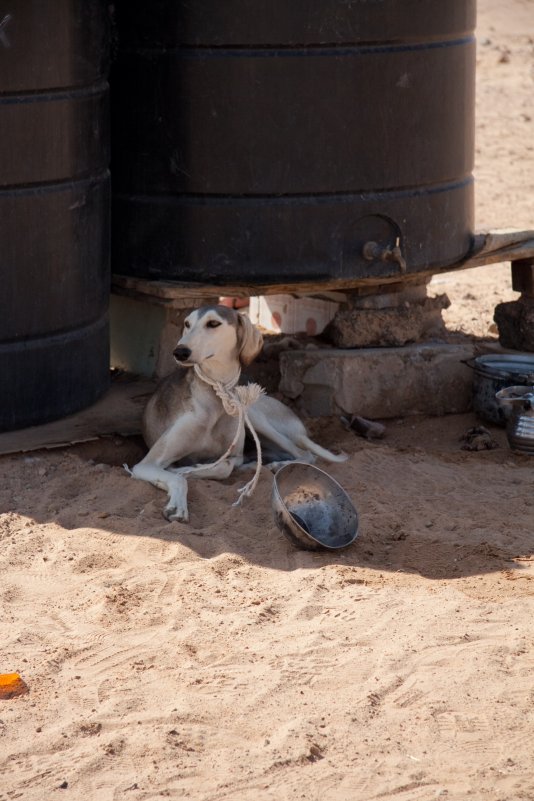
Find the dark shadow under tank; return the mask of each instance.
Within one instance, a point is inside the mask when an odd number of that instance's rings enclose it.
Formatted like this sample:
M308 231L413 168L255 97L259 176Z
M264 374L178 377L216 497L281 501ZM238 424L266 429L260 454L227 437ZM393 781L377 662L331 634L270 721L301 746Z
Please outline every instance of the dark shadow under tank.
M113 272L142 277L219 283L249 283L337 279L379 279L453 264L469 253L473 231L474 84L475 78L475 0L290 0L197 0L191 2L116 0L118 52L112 71Z
M11 13L0 14L0 356L0 430L9 430L56 419L93 403L109 384L108 304L109 300L109 186L108 58L109 30L106 3L78 0L29 1L10 4Z

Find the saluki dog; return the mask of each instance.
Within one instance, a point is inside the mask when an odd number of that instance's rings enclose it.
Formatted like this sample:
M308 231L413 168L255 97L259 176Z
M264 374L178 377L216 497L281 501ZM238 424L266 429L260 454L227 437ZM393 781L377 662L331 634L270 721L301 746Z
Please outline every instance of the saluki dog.
M245 316L227 307L216 305L195 309L185 318L183 334L173 353L178 365L177 369L160 383L147 405L143 416L143 436L150 451L130 472L135 478L147 481L166 491L170 497L163 515L170 521L188 522L187 493L187 476L211 479L225 479L244 462L245 426L237 436L236 419L229 415L214 387L235 387L242 368L250 364L260 352L263 342L261 334ZM317 455L331 462L345 461L346 456L333 454L310 439L302 422L289 408L275 399L263 394L246 411L269 460L276 462L296 459L312 463ZM237 437L231 451L228 445ZM229 449L226 459L219 458Z

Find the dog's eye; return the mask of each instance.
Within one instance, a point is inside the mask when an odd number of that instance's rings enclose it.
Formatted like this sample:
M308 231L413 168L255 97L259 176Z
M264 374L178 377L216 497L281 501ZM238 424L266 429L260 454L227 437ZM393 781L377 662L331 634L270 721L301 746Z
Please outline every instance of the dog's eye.
M212 319L207 322L206 327L215 328L221 325L221 323L220 321L214 320Z
M188 329L192 326L191 325L190 322L186 320L184 323L184 327Z

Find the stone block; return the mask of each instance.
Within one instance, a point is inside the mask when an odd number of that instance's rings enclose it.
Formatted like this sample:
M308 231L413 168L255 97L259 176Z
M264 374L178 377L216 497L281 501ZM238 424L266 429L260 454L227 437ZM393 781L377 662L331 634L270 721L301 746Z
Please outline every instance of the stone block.
M299 351L288 351L280 354L281 380L279 390L289 398L293 399L304 413L313 416L337 414L341 412L360 415L371 419L388 418L418 414L442 415L448 413L460 413L470 410L472 398L473 372L461 362L474 356L474 346L467 344L415 344L397 348L366 348L350 350L326 349Z

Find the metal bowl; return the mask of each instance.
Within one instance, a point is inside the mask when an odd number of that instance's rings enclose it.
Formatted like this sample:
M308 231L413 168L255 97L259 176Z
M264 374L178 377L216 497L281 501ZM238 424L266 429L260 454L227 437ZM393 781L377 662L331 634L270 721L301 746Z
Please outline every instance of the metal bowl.
M344 489L327 473L310 464L298 462L293 462L278 469L273 482L272 503L275 522L283 534L298 548L312 550L327 549L332 550L346 547L354 541L358 534L358 513Z

